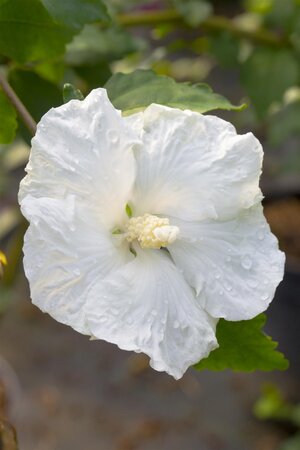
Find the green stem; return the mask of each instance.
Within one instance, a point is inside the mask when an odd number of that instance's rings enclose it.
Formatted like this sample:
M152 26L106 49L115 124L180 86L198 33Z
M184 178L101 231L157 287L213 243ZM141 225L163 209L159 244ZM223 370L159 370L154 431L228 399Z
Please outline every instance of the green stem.
M35 135L37 126L36 123L27 109L8 82L3 74L0 71L0 86L10 102L15 108L20 117L29 131L33 136Z
M208 32L216 32L225 31L239 38L244 38L260 44L277 47L291 47L292 45L288 38L280 36L266 29L247 30L236 24L230 19L220 16L212 16L200 24L199 27ZM169 9L171 10L166 10L137 13L131 14L125 14L118 16L118 23L126 27L143 26L147 25L152 26L163 23L184 24L184 19L177 11Z

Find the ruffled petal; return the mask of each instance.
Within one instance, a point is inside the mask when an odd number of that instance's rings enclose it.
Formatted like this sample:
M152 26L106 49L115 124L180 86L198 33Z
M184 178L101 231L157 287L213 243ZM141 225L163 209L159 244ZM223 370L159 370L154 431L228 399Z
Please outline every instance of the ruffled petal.
M193 292L173 263L165 252L161 250L149 250L145 251L137 249L137 257L131 262L108 276L104 282L98 281L89 292L86 310L88 325L92 334L97 338L106 340L116 344L122 349L145 353L151 357L150 364L155 370L167 372L177 379L181 377L188 367L208 355L217 345L215 334L215 321L206 314L196 300Z
M263 214L262 205L257 205L247 210L242 212L235 219L227 221L206 221L202 223L190 223L172 218L172 223L180 227L180 238L168 248L176 264L183 272L190 285L194 287L198 296L199 304L210 314L216 318L224 318L232 321L249 319L266 310L274 295L275 291L283 276L285 256L278 248L278 241L271 232Z
M262 199L258 183L261 170L262 152L260 143L252 134L238 135L231 124L214 116L205 116L195 112L180 110L153 104L143 112L127 118L130 128L140 132L142 146L135 151L137 163L137 174L133 202L135 214L140 215L146 213L168 215L178 217L184 220L202 220L208 218L226 218L233 217L241 209L250 207Z
M81 333L90 334L85 321L84 306L87 300L87 293L95 279L101 280L111 271L118 268L133 258L128 249L128 245L123 242L119 242L117 237L113 237L103 226L99 218L84 205L80 204L74 195L61 199L42 197L37 199L28 194L22 201L22 211L24 215L31 223L25 236L24 247L24 265L25 273L29 281L32 301L43 311L48 313L60 322L68 325Z
M95 89L83 101L73 100L57 108L53 108L43 116L38 126L36 135L33 139L30 160L26 169L28 174L21 183L19 196L20 202L29 194L35 197L63 198L69 195L75 195L92 208L98 211L99 216L108 229L120 225L125 218L125 206L129 199L135 175L135 163L132 148L138 142L137 135L127 125L120 112L114 108L108 99L105 89Z

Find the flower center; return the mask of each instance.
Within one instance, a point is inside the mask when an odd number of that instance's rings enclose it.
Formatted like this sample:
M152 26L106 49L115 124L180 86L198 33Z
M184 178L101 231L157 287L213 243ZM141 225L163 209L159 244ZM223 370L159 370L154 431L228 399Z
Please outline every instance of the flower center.
M170 226L168 218L161 218L154 215L146 214L144 216L134 217L130 218L127 227L126 238L130 243L136 239L140 244L142 248L153 248L157 249L162 247L166 247L175 241L179 233L179 228L176 226Z

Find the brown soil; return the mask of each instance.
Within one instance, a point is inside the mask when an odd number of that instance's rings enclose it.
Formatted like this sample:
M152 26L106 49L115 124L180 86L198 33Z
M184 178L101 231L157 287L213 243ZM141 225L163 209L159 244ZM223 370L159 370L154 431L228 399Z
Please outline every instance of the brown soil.
M297 197L270 202L266 205L264 211L267 219L273 232L278 238L280 247L286 254L289 267L300 269L300 201Z

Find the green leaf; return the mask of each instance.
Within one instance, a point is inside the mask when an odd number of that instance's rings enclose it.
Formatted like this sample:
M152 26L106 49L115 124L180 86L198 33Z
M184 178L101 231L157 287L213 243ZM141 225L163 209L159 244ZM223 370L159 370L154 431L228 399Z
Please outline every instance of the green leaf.
M5 94L0 89L0 144L7 144L11 142L14 138L16 133L17 127L17 115L15 109L8 100Z
M284 370L288 368L288 362L282 353L276 351L277 344L261 330L266 321L266 316L262 314L249 321L230 322L223 319L220 320L217 327L217 339L220 346L207 357L194 366L198 370L206 369L213 370L217 370L231 369L235 371L248 371L261 370L265 371L276 370Z
M43 114L44 114L52 107L58 106L62 104L61 91L56 85L42 78L36 74L30 71L18 69L14 69L9 74L9 80L14 90L28 109L36 121L39 121Z
M292 423L293 417L293 411L295 407L284 399L283 395L277 386L271 383L267 383L262 386L262 396L255 402L253 410L254 414L258 419L263 420L291 421Z
M235 110L242 110L246 105L236 106L232 105L229 101L220 95L212 92L209 86L202 84L193 85L186 83L178 83L170 77L158 75L150 70L137 70L129 74L118 73L112 76L104 87L108 90L108 95L115 107L128 114L144 109L152 103L156 103L180 109L190 109L202 113L216 109Z
M98 21L102 21L106 22L110 20L106 6L102 0L41 0L45 7L56 21L57 22L65 25L75 30L80 30L84 24L91 23Z
M78 36L67 46L66 61L69 65L76 66L99 63L103 61L108 62L119 59L128 54L144 49L144 43L140 39L134 38L127 31L115 26L102 30L95 26L91 25L86 25Z
M300 99L287 105L273 116L270 121L269 132L269 138L271 145L276 146L292 136L300 136Z
M291 51L284 49L256 48L242 67L242 81L253 104L259 119L262 119L266 114L271 104L282 99L283 94L290 86L297 85L299 74L299 65L297 60Z
M91 65L85 65L74 67L74 70L79 77L84 81L87 86L89 91L92 89L97 88L104 85L107 80L111 77L112 73L110 67L108 63L104 61Z
M172 2L174 6L183 17L188 25L195 27L197 26L207 19L212 13L213 9L211 4L204 0L173 0Z
M63 99L64 103L66 103L73 99L82 100L84 99L84 97L81 91L71 84L70 83L66 83L63 87Z
M35 120L38 122L45 113L52 107L58 106L62 104L61 89L54 84L42 78L35 73L24 70L14 69L9 74L9 80L13 88L27 108ZM30 142L31 136L21 122L20 125L20 131L27 142Z
M50 15L39 0L8 0L0 5L0 53L21 63L43 59L51 59L63 53L67 42L71 40L73 33L67 28L55 23Z
M220 64L224 67L235 67L239 64L239 60L240 42L236 37L225 31L220 32L212 34L209 38L210 45L210 49L211 53L215 56Z

